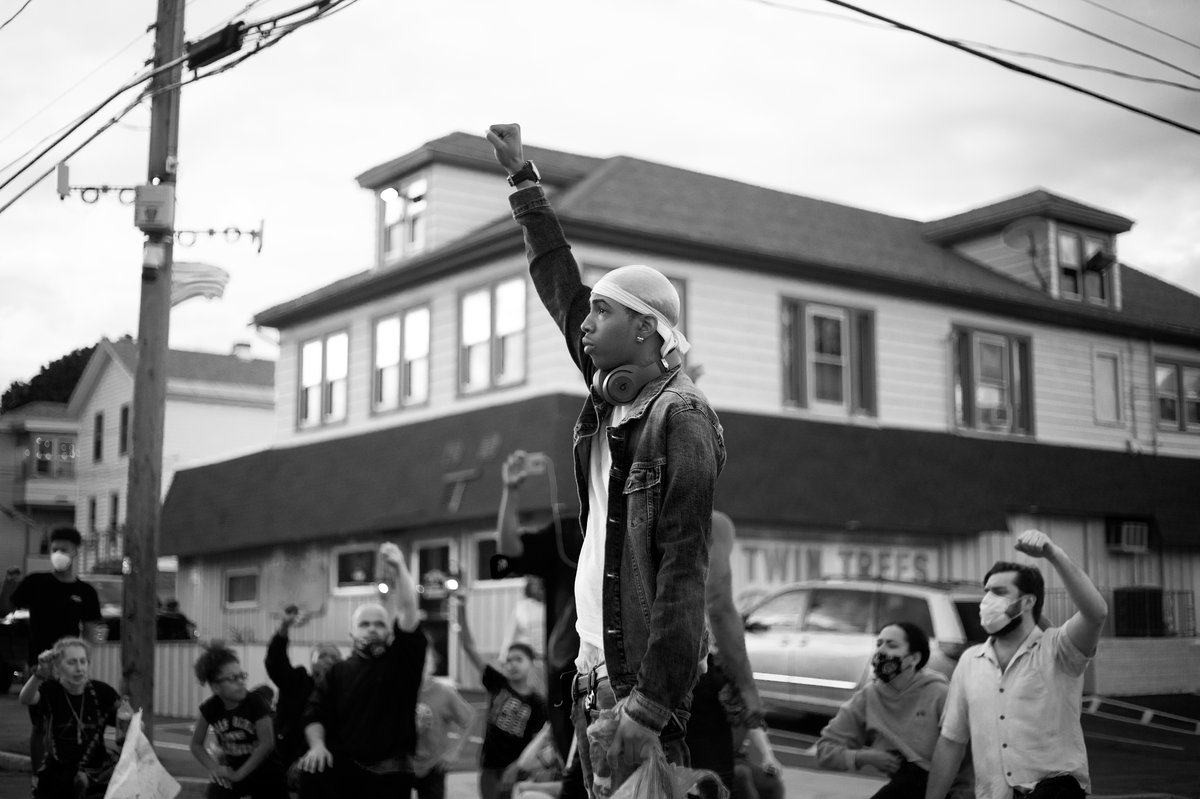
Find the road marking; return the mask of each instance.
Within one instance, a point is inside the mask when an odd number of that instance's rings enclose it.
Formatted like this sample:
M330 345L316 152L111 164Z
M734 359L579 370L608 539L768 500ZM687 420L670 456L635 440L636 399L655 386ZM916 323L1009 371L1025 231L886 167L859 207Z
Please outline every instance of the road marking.
M1085 737L1116 742L1177 751L1184 751L1184 747L1175 745L1143 741L1116 736L1088 732Z

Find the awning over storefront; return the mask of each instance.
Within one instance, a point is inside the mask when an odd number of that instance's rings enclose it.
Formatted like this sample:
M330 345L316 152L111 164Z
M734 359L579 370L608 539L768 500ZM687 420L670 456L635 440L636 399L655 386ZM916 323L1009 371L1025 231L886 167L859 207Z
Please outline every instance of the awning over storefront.
M1167 546L1200 546L1200 459L1178 458L916 431L786 419L765 420L758 416L722 413L731 465L721 479L717 503L736 519L773 524L784 518L811 528L964 534L1007 529L1006 513L1022 512L1151 520Z
M849 531L973 535L981 531L1007 529L1009 513L1040 513L1150 520L1166 546L1200 546L1200 459L1169 458L1080 448L723 412L729 461L717 488L716 505L737 521L787 531ZM578 513L570 451L571 432L581 398L557 394L364 434L264 452L176 473L163 512L163 553L187 556L412 529L480 529L493 524L500 495L500 463L513 448L550 453L558 501L564 514ZM551 503L550 480L532 479L521 497L524 509L546 511Z

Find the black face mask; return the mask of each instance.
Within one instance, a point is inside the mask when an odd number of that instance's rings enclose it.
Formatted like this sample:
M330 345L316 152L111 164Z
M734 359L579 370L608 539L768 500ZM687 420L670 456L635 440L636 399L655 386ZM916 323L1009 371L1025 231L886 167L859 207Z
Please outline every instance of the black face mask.
M376 641L356 641L354 643L354 651L360 655L368 659L374 659L382 656L387 650L387 646L386 642Z
M888 655L878 651L872 658L872 666L875 676L881 681L885 683L889 683L902 672L903 668L902 660L904 656L892 655Z

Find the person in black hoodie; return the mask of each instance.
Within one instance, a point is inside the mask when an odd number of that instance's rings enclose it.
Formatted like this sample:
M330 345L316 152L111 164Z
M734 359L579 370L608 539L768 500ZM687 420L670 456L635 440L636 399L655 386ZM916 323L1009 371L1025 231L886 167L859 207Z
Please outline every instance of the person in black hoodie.
M392 587L383 595L389 607L374 603L359 606L353 614L351 632L355 650L349 658L333 665L312 692L304 717L305 733L309 748L300 761L302 797L354 797L358 799L409 796L414 782L412 757L416 742L416 708L428 640L420 628L416 585L398 546L387 542L380 547L380 556L387 566Z
M280 626L270 641L265 658L266 673L278 690L275 725L277 754L289 771L289 782L294 782L293 766L308 747L304 733L304 712L317 680L322 679L332 665L342 660L341 651L335 646L326 643L316 646L310 674L303 666L292 666L288 655L289 631L300 619L300 611L296 605L289 605L285 610Z

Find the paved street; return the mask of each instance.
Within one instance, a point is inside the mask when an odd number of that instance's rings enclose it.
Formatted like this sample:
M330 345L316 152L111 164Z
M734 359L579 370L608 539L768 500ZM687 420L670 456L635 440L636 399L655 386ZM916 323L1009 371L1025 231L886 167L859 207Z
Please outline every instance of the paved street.
M1084 718L1095 797L1136 796L1175 796L1200 799L1200 735L1157 729L1138 723L1112 721L1085 714ZM858 799L871 796L882 782L876 778L818 770L809 750L822 726L822 719L810 718L772 719L771 739L785 768L784 778L788 796L797 799ZM184 799L204 796L205 775L188 750L192 720L161 718L155 724L156 748L164 765L184 785ZM24 755L28 750L28 721L13 692L0 697L0 751ZM475 764L478 756L478 730L473 730L456 770L449 778L447 799L477 799ZM28 774L12 770L22 765L21 759L0 756L0 799L24 799L28 789ZM1146 699L1179 716L1200 710L1200 695ZM477 692L465 692L468 698L482 710L484 697Z

